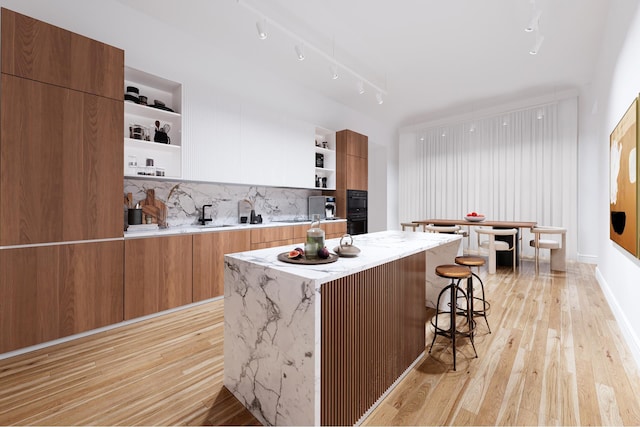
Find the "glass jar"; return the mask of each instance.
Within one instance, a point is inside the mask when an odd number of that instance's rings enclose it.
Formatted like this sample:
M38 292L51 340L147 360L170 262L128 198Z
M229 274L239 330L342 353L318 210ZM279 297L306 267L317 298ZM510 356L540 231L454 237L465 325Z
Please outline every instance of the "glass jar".
M315 213L312 217L312 222L311 227L307 231L307 235L305 245L305 257L308 259L318 259L318 250L325 247L325 231L320 228L320 215Z

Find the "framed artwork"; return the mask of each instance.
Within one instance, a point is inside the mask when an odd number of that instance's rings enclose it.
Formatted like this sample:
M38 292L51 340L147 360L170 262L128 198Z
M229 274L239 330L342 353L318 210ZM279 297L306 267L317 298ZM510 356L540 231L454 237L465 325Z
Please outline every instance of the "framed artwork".
M610 239L635 256L640 258L638 224L638 188L637 184L638 166L638 133L637 129L638 119L638 98L636 98L621 119L610 135Z

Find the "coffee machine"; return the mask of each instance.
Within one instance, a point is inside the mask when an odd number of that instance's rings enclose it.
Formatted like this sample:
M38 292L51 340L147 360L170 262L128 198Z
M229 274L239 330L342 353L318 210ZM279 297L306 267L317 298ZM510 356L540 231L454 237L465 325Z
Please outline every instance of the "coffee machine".
M330 220L331 219L335 219L336 209L336 201L335 197L326 197L325 208L325 215L326 219Z

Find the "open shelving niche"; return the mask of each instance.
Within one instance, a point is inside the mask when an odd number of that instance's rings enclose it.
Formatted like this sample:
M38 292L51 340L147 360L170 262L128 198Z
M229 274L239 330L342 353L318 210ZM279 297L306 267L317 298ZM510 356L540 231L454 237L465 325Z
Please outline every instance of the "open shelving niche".
M327 178L327 184L326 188L315 184L315 188L326 190L335 190L336 186L336 137L335 132L320 127L316 127L315 132L315 154L322 154L324 157L324 167L315 167L315 176L322 178ZM327 147L323 149L323 142L327 142ZM316 164L314 157L314 165Z
M139 94L147 97L147 104L153 104L157 100L164 102L166 107L171 108L174 112L164 110L139 104L129 101L124 101L124 169L126 177L132 177L150 179L182 178L182 142L181 138L182 124L182 84L172 81L129 67L125 67L125 81L124 94L127 86L133 86L139 89ZM155 124L156 120L160 122L160 126L169 123L170 129L168 133L170 140L169 144L154 142ZM149 130L150 141L129 138L131 124L146 126ZM138 172L145 170L147 159L153 159L154 167L154 175L143 175ZM164 168L164 176L155 176L155 168ZM131 165L134 160L138 166Z

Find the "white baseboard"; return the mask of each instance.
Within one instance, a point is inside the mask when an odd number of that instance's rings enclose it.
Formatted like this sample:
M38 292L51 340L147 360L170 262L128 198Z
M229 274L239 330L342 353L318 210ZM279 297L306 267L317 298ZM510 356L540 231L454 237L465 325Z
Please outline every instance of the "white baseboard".
M597 264L598 262L598 256L596 255L582 254L578 253L577 256L577 261L579 262L591 264Z
M605 296L621 330L623 338L629 347L638 368L640 370L640 339L624 313L621 309L608 284L598 268L595 269L596 278Z

